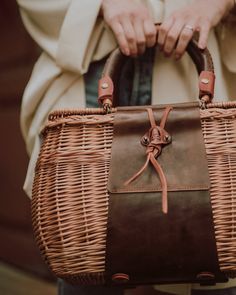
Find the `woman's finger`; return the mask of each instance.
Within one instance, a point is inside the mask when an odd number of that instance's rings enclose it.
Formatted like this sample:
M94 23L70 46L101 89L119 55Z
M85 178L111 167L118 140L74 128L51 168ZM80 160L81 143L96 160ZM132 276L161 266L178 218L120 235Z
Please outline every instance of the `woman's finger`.
M175 47L181 33L183 29L184 25L184 24L183 20L176 20L173 25L170 29L166 37L166 38L163 49L164 53L169 56L171 55Z
M180 34L176 47L175 54L175 58L178 59L183 55L186 49L188 44L192 38L195 30L193 25L192 25L189 24L184 26Z
M163 22L163 23L159 28L158 33L158 37L157 42L160 47L160 49L162 49L165 43L166 37L169 31L172 26L174 21L173 18L170 18Z
M133 24L128 16L124 16L120 21L124 31L125 37L127 41L130 53L130 55L135 56L137 56L138 52L137 44L136 39L136 35Z
M200 49L205 49L207 45L207 42L209 34L211 27L209 22L207 21L203 22L202 22L199 27L199 38L198 45Z
M144 31L146 39L146 46L150 48L151 47L152 47L156 44L157 32L156 28L152 20L148 19L144 21Z
M137 19L133 21L134 29L136 36L136 40L138 52L139 56L140 55L144 53L146 48L146 38L145 36L143 22L141 20Z
M113 22L115 23L111 23L111 28L115 35L119 46L123 54L128 56L130 55L130 51L128 41L126 39L124 30L122 26L119 22Z

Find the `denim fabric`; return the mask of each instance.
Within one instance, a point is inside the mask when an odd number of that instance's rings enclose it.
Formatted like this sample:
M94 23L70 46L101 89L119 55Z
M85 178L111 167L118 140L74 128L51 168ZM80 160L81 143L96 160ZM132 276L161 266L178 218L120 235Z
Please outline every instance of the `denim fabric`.
M128 59L124 65L122 72L121 72L119 84L120 85L119 94L119 105L123 106L128 105L132 106L137 105L150 105L151 103L152 76L153 66L154 53L154 49L148 49L144 55L137 59Z
M137 59L127 59L123 67L120 75L119 84L120 85L118 93L119 97L119 105L123 106L130 105L147 105L151 103L151 96L152 74L153 67L154 49L148 49L145 54L141 57ZM98 107L97 100L98 90L97 92L98 80L100 79L105 62L105 59L91 64L88 73L83 77L85 78L86 96L87 107ZM117 87L119 85L114 85Z
M89 70L84 76L85 83L86 101L86 106L89 107L94 108L98 107L97 96L98 98L98 82L101 77L102 72L105 64L105 60L103 58L103 60L96 62L92 63L89 68Z

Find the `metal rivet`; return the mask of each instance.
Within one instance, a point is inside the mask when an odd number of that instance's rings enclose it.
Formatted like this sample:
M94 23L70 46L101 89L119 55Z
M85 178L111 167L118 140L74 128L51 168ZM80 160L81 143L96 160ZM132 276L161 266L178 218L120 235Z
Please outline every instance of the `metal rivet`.
M122 273L117 273L113 275L112 276L112 281L116 283L126 283L130 280L129 275Z
M108 82L107 84L106 82L102 84L101 87L103 89L107 89L109 87Z
M204 84L209 84L209 79L204 78L200 80L202 81L201 82Z
M172 139L170 135L165 135L165 141L168 143L170 143Z
M148 137L144 136L141 140L141 144L145 146L147 146L149 144L149 140Z

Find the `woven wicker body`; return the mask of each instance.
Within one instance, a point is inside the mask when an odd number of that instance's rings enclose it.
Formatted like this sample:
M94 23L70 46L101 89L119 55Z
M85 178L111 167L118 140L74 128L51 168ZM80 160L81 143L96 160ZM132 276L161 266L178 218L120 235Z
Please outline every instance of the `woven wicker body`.
M102 109L87 109L83 110L55 112L50 115L49 122L43 133L44 139L40 155L37 163L33 191L32 209L33 225L36 241L45 260L53 272L60 277L79 284L100 284L104 282L106 244L106 234L109 196L106 188L107 184L113 134L114 108L113 113L104 115ZM236 200L236 102L209 105L207 109L200 110L202 127L207 154L211 185L210 191L220 269L230 277L234 277L236 273Z

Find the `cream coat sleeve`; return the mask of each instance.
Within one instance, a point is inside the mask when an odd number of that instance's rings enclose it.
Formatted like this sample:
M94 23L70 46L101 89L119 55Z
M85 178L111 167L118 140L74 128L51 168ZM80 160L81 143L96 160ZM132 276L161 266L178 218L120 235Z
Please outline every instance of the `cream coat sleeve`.
M26 178L24 189L29 196L31 196L33 177L35 164L40 146L40 132L45 123L49 112L56 108L70 108L83 107L85 104L85 93L84 88L83 75L87 70L90 63L94 60L100 59L105 56L117 46L111 31L107 29L99 15L101 0L17 0L19 5L22 18L26 28L32 37L42 49L43 51L35 66L30 79L23 96L21 111L21 127L27 150L31 156Z
M84 74L87 70L89 65L92 60L96 60L107 54L117 45L110 31L105 28L103 19L98 17L102 0L18 0L23 21L28 31L41 48L54 60L57 65L65 71L71 71L80 74ZM106 51L102 50L102 56L99 44L108 38L110 39L110 46L106 46Z
M235 85L236 77L236 53L235 55L236 49L236 15L229 15L229 20L226 19L226 21L220 24L217 28L217 40L218 40L221 57L222 62L223 66L223 71L224 77L227 82L228 97L232 100L236 100L236 83Z
M18 0L18 2L23 21L28 31L34 39L43 50L43 54L37 62L29 83L25 91L23 99L21 117L21 124L23 135L26 140L28 152L31 153L32 149L32 136L28 137L30 128L37 112L37 123L40 128L40 120L43 122L50 109L52 109L56 99L71 85L72 81L81 76L86 72L91 61L100 59L106 55L117 46L111 31L107 29L102 19L98 16L102 0ZM68 85L63 88L57 85L57 90L53 85L56 79L62 75L66 75L66 79L61 80L68 80ZM44 99L50 92L51 87L55 88L54 99ZM79 97L83 100L83 96L84 89L81 81L80 93ZM69 79L67 73L74 73L74 77Z
M236 73L236 54L235 56L236 48L236 15L234 14L229 14L227 18L221 23L220 24L217 29L217 34L220 48L222 61L228 70L233 73Z

